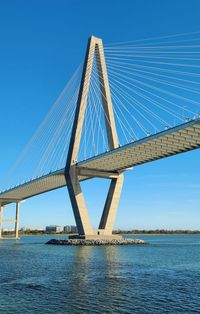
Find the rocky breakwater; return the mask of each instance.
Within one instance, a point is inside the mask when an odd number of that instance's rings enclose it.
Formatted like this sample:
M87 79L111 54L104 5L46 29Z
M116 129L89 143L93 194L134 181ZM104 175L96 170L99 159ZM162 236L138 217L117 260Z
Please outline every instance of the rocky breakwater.
M113 239L109 240L103 239L99 239L91 240L93 239L88 240L84 239L53 239L49 240L46 244L53 245L59 245L78 246L93 246L112 245L130 245L147 244L147 242L141 239L134 239L128 238L124 238L122 239Z

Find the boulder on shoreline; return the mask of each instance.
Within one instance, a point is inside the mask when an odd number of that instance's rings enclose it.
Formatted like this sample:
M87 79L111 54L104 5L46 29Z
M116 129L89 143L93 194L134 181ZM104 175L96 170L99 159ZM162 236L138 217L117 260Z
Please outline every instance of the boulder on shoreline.
M132 245L143 244L147 244L147 242L141 239L131 239L125 238L123 239L113 239L109 240L103 239L88 240L82 239L52 239L50 240L45 244L56 245L81 246L91 246L110 245Z

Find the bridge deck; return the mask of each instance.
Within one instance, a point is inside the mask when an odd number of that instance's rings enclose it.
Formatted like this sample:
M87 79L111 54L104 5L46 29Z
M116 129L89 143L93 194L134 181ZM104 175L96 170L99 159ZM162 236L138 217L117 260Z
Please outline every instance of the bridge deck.
M83 167L109 171L118 171L152 161L171 156L184 152L199 148L200 146L200 118L190 121L181 125L156 134L123 146L98 156L79 163L78 164L79 167Z
M126 145L81 162L76 165L80 168L92 169L100 171L117 172L123 171L129 168L145 163L174 155L196 149L200 147L200 118L199 118L178 126ZM4 205L20 200L26 199L33 196L49 191L66 186L64 174L64 168L39 178L35 179L23 184L0 193L0 202ZM84 181L87 177L83 177L79 178Z

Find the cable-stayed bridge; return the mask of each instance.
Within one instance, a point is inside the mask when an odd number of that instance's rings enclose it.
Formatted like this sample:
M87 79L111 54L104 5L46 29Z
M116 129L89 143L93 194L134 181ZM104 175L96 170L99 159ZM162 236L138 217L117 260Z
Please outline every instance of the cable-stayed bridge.
M28 165L32 164L33 169L37 174L33 178L1 192L0 197L0 222L3 222L2 215L4 206L16 202L15 238L18 238L19 209L19 203L28 198L62 187L67 186L78 230L80 236L86 238L111 237L117 209L123 183L123 173L133 167L146 163L200 148L200 125L199 104L200 65L199 40L195 34L189 37L182 35L132 42L114 44L103 48L102 40L92 36L89 40L84 63L76 72L23 152L15 167L19 169L22 163L22 174L26 173L26 163L24 156L31 155L33 162L28 158ZM111 180L109 189L98 230L94 230L92 226L81 188L80 182L93 178L105 178Z

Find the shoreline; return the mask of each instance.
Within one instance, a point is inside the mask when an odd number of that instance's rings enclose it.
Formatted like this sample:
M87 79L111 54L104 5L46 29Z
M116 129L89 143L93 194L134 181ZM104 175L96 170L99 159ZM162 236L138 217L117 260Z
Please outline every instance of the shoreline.
M149 236L163 236L161 235L166 236L181 235L189 235L187 236L194 235L200 235L200 231L199 233L160 233L162 234L156 233L151 233L153 234L147 233L141 233L133 234L135 233L131 234L132 233L126 234L119 234L123 236L125 236L123 235L138 236L142 235Z
M116 233L113 235L130 236L172 236L177 235L175 236L182 235L180 236L185 235L191 236L192 235L199 235L200 237L200 231L199 233L195 233L196 232L192 233ZM19 236L27 237L30 236L52 236L57 237L68 236L72 236L77 234L57 234L53 233L51 234L19 234ZM3 236L7 236L9 237L14 235L10 234L12 235L5 234L5 235L3 233Z

